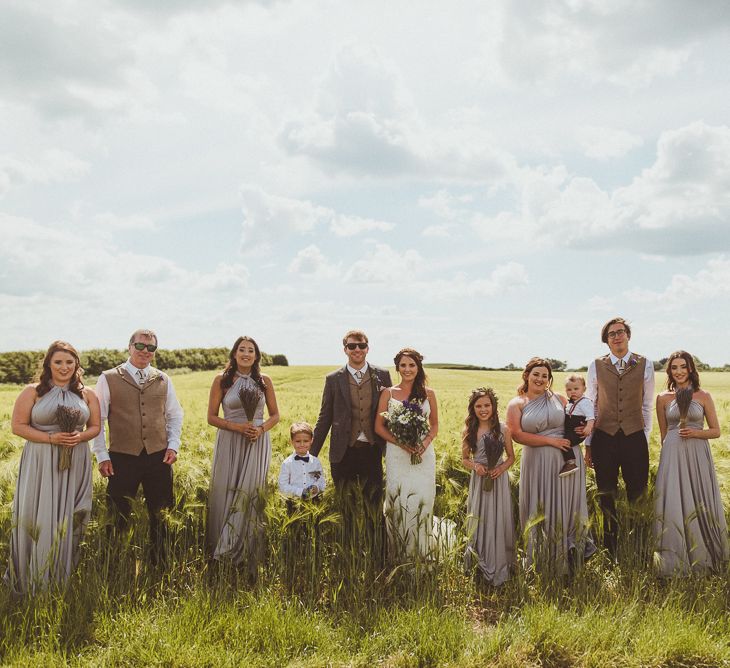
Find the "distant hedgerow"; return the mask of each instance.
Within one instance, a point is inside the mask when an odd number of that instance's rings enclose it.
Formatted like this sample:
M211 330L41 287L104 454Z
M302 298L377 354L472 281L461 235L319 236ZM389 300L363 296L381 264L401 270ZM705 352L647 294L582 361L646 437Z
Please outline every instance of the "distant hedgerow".
M224 347L208 348L161 349L156 353L155 366L163 370L186 369L193 371L210 370L224 367L228 359L229 349ZM32 381L38 373L45 351L16 351L0 353L0 383L24 384ZM112 368L125 361L128 355L126 350L104 349L91 349L80 353L81 364L87 376L98 376L105 370ZM284 354L273 355L262 352L261 366L288 366L288 360Z

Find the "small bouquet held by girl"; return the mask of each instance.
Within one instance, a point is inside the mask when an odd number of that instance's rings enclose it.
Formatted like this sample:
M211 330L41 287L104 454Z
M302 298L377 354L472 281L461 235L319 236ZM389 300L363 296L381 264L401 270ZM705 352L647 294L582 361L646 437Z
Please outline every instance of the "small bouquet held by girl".
M428 417L424 415L422 407L417 401L395 400L389 405L389 409L381 414L385 421L386 427L393 435L398 443L412 449L418 448L431 429ZM411 452L411 465L422 464L422 456L416 452Z
M508 429L499 421L497 396L491 388L480 387L473 390L470 396L467 415L462 436L462 456L465 467L478 471L476 465L486 468L486 474L482 476L482 491L490 492L494 489L496 473L495 469L504 464L502 473L510 467L514 461L514 454L511 437Z

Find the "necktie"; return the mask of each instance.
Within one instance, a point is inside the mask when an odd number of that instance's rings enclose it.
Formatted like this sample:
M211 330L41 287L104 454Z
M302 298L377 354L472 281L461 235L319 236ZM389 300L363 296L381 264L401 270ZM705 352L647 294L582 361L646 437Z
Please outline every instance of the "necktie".
M303 456L295 455L294 459L297 460L307 463L309 462L309 456Z
M361 382L364 376L363 372L360 370L356 370L354 374L354 376L358 384Z
M145 377L144 372L140 369L136 371L136 375L138 376L139 381L139 385L144 385L145 381Z
M620 359L618 363L618 371L620 375L623 374L626 368L626 363L624 359Z

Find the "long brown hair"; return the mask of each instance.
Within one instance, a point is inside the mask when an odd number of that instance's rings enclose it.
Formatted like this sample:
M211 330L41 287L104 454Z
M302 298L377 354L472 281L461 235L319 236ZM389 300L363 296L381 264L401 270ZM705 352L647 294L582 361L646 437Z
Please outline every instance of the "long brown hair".
M672 377L671 368L671 362L675 359L683 359L687 364L689 380L695 391L700 389L700 381L698 372L693 358L691 354L683 350L679 350L670 354L666 363L666 372L668 377L667 384L667 389L673 392L676 388L676 383Z
M39 398L51 390L53 386L51 368L51 359L56 352L63 352L71 355L74 359L76 366L75 371L69 383L69 390L74 393L83 398L83 391L84 385L82 381L83 369L81 368L79 355L77 351L71 344L61 340L57 340L50 345L44 357L38 376L38 384L36 388L36 392Z
M252 366L250 374L252 378L264 393L266 390L266 385L261 375L260 367L261 353L258 345L254 339L248 336L240 336L235 341L229 353L229 359L223 373L221 381L221 389L224 391L228 389L233 385L238 367L235 359L238 347L244 341L250 342L253 346L255 350L255 360Z
M522 374L523 383L517 390L519 396L522 396L526 394L528 389L528 377L532 370L537 367L547 367L549 380L547 389L550 390L552 386L553 380L552 369L549 361L546 359L538 357L533 357L528 361Z
M499 440L502 436L502 432L498 414L498 400L496 395L492 388L481 387L472 390L469 398L467 415L464 422L465 426L462 432L462 441L466 441L472 454L476 451L477 443L477 434L479 426L479 421L474 408L477 401L484 397L489 398L492 409L492 414L489 420L489 433L495 440Z
M400 350L394 358L395 367L397 372L401 359L406 356L414 360L417 366L418 371L409 396L407 401L423 401L427 398L426 387L427 377L423 365L423 356L415 349L406 347Z

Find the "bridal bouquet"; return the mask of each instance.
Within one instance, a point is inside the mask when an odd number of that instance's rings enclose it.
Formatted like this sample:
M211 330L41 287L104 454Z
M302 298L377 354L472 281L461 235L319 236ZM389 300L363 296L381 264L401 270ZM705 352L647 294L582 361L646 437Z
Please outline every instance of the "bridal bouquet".
M419 403L405 400L396 402L388 411L381 413L389 430L400 444L413 448L418 448L430 430L430 424ZM414 452L411 456L411 465L422 463L422 456Z
M248 422L252 422L254 418L262 393L258 387L247 385L242 385L238 391L238 395L247 418ZM244 436L244 444L249 444L249 439Z

